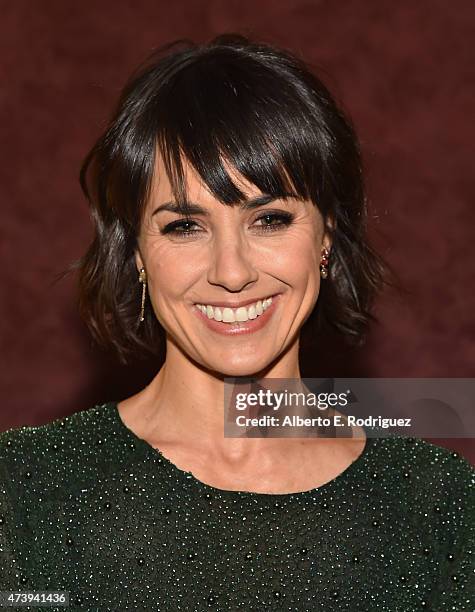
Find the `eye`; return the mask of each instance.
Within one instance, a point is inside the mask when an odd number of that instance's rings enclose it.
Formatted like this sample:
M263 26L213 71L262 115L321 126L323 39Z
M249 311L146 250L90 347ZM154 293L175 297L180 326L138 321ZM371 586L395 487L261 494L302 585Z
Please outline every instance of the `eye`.
M194 235L200 232L198 231L200 230L190 229L194 226L198 226L196 222L192 220L177 220L166 225L161 231L162 234L171 234L175 236L182 237L186 237Z
M262 224L255 225L259 232L266 233L281 230L287 227L293 222L294 214L283 212L268 212L256 219L256 222L262 221ZM161 235L169 235L181 238L187 238L201 233L201 229L193 229L200 227L193 219L180 219L167 224L161 231Z
M258 221L264 221L263 225L258 225L259 231L266 232L278 231L287 227L290 226L293 221L294 215L290 213L286 213L282 212L276 213L269 212L263 215L262 215L255 220Z

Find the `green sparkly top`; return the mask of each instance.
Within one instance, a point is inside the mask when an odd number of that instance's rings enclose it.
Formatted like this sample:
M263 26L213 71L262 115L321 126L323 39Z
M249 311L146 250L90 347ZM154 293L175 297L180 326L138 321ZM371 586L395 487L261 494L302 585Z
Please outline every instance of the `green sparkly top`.
M474 468L458 454L418 439L391 435L385 438L368 437L363 453L337 478L315 489L292 494L270 494L224 490L205 484L178 467L125 426L113 401L40 426L14 428L0 434L0 591L69 591L70 607L22 607L27 610L150 611L288 611L409 612L421 610L462 612L475 610L474 564L472 555L475 529Z

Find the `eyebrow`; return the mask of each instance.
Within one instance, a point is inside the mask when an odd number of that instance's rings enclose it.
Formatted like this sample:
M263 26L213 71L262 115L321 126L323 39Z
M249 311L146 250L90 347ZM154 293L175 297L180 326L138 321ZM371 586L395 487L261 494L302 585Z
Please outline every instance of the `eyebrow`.
M201 214L208 217L210 215L209 211L198 204L193 202L188 202L185 210L185 205L171 200L160 205L153 211L152 216L161 211L167 211L182 214L190 213L191 214ZM280 196L273 196L265 194L244 201L240 204L240 208L246 210L251 210L260 206L268 204L278 199L298 198L298 196L293 194L284 194Z

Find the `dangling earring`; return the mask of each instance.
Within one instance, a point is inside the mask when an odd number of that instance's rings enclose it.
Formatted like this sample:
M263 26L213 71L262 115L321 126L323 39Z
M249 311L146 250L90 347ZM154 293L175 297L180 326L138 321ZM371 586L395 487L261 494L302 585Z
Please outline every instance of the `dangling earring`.
M139 320L139 324L141 323L140 322L144 321L144 308L146 291L146 287L147 279L145 269L142 267L140 271L139 277L139 281L143 284L142 290L141 311Z
M320 265L320 269L321 277L325 280L328 276L328 266L329 252L327 248L326 247L322 247L322 255Z

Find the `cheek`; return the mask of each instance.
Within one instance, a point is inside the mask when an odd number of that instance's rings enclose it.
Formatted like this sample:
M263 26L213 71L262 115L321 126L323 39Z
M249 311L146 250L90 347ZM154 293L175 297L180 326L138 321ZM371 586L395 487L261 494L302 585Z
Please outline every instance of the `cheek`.
M197 273L196 258L184 252L184 249L178 249L166 244L156 244L148 251L149 288L154 300L159 303L162 301L182 295L184 291L196 281Z
M286 278L307 282L319 272L319 255L317 246L318 239L311 235L304 233L300 233L299 235L289 236L288 239L279 244L279 248L267 254L269 264L275 272Z

